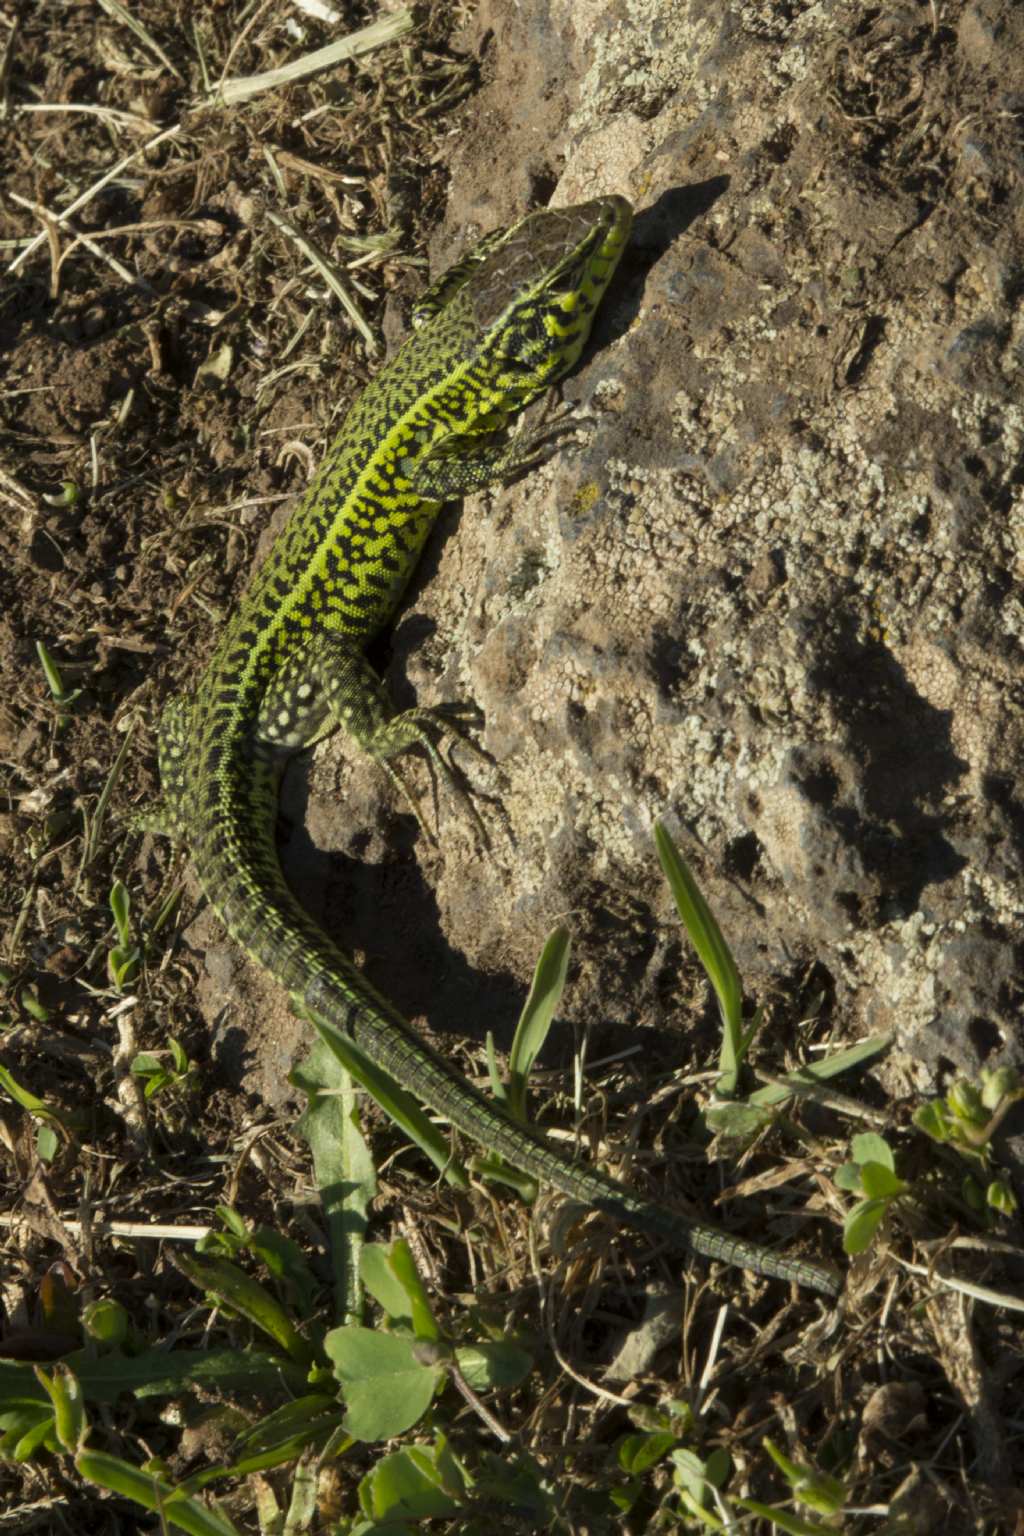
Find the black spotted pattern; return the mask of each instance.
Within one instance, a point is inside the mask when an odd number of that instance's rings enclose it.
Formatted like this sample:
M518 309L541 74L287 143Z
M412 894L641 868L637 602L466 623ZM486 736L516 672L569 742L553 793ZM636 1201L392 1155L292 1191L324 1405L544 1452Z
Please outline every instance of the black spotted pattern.
M445 494L500 478L531 458L506 446L501 432L510 418L576 362L594 313L628 237L632 211L622 198L606 198L575 208L530 215L505 234L489 237L433 287L418 314L419 328L353 406L310 489L279 538L224 635L194 699L176 701L166 710L161 729L160 764L170 821L189 840L202 885L231 934L286 987L297 1010L348 1036L359 1049L460 1128L523 1170L584 1202L694 1251L833 1293L835 1277L813 1263L768 1252L646 1202L590 1166L573 1164L544 1139L480 1095L424 1043L294 900L281 875L274 840L278 777L285 754L340 723L381 760L424 737L424 710L394 716L361 652L370 638L391 618Z

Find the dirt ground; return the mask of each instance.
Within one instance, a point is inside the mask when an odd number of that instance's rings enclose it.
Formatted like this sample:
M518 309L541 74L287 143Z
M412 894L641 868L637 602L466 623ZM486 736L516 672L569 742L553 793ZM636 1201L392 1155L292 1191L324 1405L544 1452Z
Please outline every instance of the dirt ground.
M158 798L154 728L163 702L195 684L225 618L351 401L405 329L410 302L488 208L546 202L564 163L548 146L570 140L571 88L549 84L533 8L426 3L401 41L230 109L204 96L204 81L252 75L376 20L376 6L343 3L334 28L281 3L132 6L142 37L99 3L0 7L5 113L0 129L0 895L1 1065L58 1118L58 1149L41 1157L35 1119L7 1091L0 1099L0 1355L55 1361L53 1286L81 1301L115 1297L153 1340L168 1338L199 1298L155 1241L110 1238L102 1222L211 1226L219 1204L276 1226L321 1260L310 1169L287 1080L299 1032L277 990L237 960L174 852L131 820ZM726 1446L753 1496L783 1497L760 1448L765 1435L847 1478L852 1494L843 1522L801 1528L867 1531L1021 1531L1018 1315L884 1266L861 1265L845 1327L822 1322L810 1303L746 1282L704 1422L702 1450ZM540 1286L531 1265L528 1218L510 1197L455 1196L409 1158L382 1178L378 1234L420 1228L439 1293L492 1288L539 1343L541 1371L504 1406L524 1449L566 1493L555 1530L648 1529L667 1483L621 1524L592 1507L610 1452L642 1406L695 1397L712 1325L736 1278L687 1281L682 1326L608 1396L586 1391L547 1353L537 1295L547 1287L561 1361L596 1379L662 1287L678 1298L678 1267L603 1232L589 1257L545 1251ZM288 877L409 1010L514 1023L543 924L509 871L470 960L457 939L496 871L459 866L435 899L438 863L388 789L355 769L339 814L351 818L343 847L314 805L313 848L302 829L306 783L285 790ZM652 1187L664 1162L679 1169L678 1193L704 1205L731 1185L758 1196L784 1168L804 1192L771 1236L810 1230L840 1263L842 1202L823 1171L843 1161L843 1135L819 1108L785 1147L757 1148L720 1176L693 1147L676 1096L658 1089L679 1056L658 1037L647 1060L596 1080L584 1139L651 1148ZM612 852L612 874L566 877L564 904L580 915L576 1011L619 1020L596 1044L618 1051L639 969L674 1007L704 995L678 939L663 940L650 892ZM834 72L846 117L862 125L847 147L849 184L875 185L887 158L911 151L898 126L949 34L976 60L1014 35L992 4L918 7L871 79L845 54ZM992 108L982 66L936 116L920 160L942 179L941 139L963 121L988 121L973 195L998 266L1022 190L1002 164L1019 163L1024 96ZM138 1530L125 1504L101 1497L57 1457L0 1464L1 1530ZM761 960L760 982L797 1020L844 999L824 927L793 962L798 921ZM158 1454L180 1478L225 1453L168 1416L110 1413L109 1445L136 1462ZM111 891L124 884L146 965L128 988L112 985ZM192 1085L145 1100L131 1062L176 1040L192 1064ZM465 581L447 545L425 557L427 672L452 626L432 625L430 582L458 598ZM865 1126L907 1129L911 1104L884 1076L859 1086ZM849 334L841 383L856 385L881 337L877 292ZM975 1283L1020 1290L1019 1228L1006 1224ZM480 1279L456 1235L469 1209L509 1259ZM771 49L805 6L736 6L741 24ZM615 100L643 124L663 109L674 85L622 79ZM1016 463L977 470L1009 521L1024 477ZM474 1076L485 1071L478 1029L453 1024L441 1043ZM571 1084L556 1060L541 1081L562 1126L572 1126ZM895 1022L857 1009L865 987L858 971L843 1022L857 1034ZM868 859L862 922L884 922L882 880ZM893 1244L960 1235L947 1211ZM705 1008L694 1075L712 1073L713 1014ZM1020 255L997 280L1006 313L1019 307ZM517 658L502 657L484 682L515 694ZM601 28L633 25L651 8L609 4ZM240 1529L256 1530L251 1493L239 1487L230 1510ZM642 470L659 457L636 420L625 421ZM371 1115L379 1163L401 1143L398 1133ZM1010 762L990 790L1011 826ZM729 873L746 877L748 842L732 831ZM910 889L923 823L913 822L901 889ZM312 246L337 272L348 308L308 256ZM928 1147L907 1155L906 1177L927 1178ZM716 465L723 496L749 467ZM666 650L660 658L675 690L686 668ZM416 637L406 629L392 670L400 674ZM506 1510L495 1529L538 1529ZM656 179L654 155L626 192ZM982 348L957 366L996 367ZM1009 557L992 590L1010 592ZM651 380L666 364L652 341ZM978 1001L963 1006L984 1036ZM40 644L60 674L47 681Z

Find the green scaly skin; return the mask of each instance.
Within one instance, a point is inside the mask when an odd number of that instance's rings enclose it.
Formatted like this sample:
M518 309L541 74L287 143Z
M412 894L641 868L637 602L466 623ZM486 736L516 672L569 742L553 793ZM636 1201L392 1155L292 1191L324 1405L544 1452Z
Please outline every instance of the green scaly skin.
M434 739L450 725L424 709L395 714L363 655L367 643L392 617L443 501L499 482L547 456L542 438L507 439L509 420L576 364L597 307L628 240L633 211L622 197L606 197L576 207L531 214L508 231L487 237L431 289L417 311L418 329L354 404L309 491L283 531L226 629L196 694L174 700L161 721L160 758L168 822L190 846L202 887L233 937L288 990L297 1012L341 1031L370 1059L462 1131L540 1182L684 1249L833 1295L840 1287L832 1271L736 1238L644 1200L595 1168L568 1161L540 1134L505 1115L423 1042L294 900L281 875L274 838L279 774L287 756L341 726L383 765L418 742L440 763Z

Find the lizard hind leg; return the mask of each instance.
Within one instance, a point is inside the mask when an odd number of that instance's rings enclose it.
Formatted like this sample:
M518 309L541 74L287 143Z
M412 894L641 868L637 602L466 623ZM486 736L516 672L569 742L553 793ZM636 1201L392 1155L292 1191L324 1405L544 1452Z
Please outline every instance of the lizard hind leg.
M329 720L321 734L336 727L343 729L369 757L373 758L409 806L426 838L433 844L437 841L424 819L419 804L392 761L417 746L425 753L434 779L435 819L437 815L437 779L443 781L464 805L485 847L488 842L483 822L456 768L440 750L439 742L446 737L458 741L489 762L489 756L468 736L466 728L480 724L481 712L473 705L441 705L435 708L417 706L396 712L382 682L361 651L339 635L324 635L317 645L315 665L319 695Z

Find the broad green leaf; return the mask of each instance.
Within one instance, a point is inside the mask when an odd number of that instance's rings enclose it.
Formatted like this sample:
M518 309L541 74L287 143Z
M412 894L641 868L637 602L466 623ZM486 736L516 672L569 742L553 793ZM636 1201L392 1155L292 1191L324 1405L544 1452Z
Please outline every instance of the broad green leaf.
M915 1110L912 1119L916 1127L934 1139L941 1142L949 1141L953 1127L952 1118L941 1100L932 1100L920 1106Z
M49 1415L25 1431L7 1451L10 1459L17 1463L27 1462L44 1445L63 1451L64 1446L56 1430L55 1419Z
M429 1406L444 1372L437 1366L420 1364L414 1353L414 1341L404 1337L355 1326L334 1329L326 1336L325 1347L343 1388L347 1409L344 1428L357 1439L367 1441L390 1439L402 1433L418 1421Z
M774 1118L772 1109L752 1105L747 1102L714 1103L703 1112L702 1119L712 1133L742 1140L747 1140L760 1133Z
M632 1510L643 1492L642 1482L637 1478L631 1478L626 1482L608 1490L608 1497L617 1511L624 1516Z
M673 1428L680 1438L689 1433L695 1433L697 1428L697 1418L690 1403L680 1398L664 1398L656 1415L657 1422L649 1427ZM631 1415L635 1420L635 1415L642 1405L637 1404Z
M982 1127L987 1123L989 1116L984 1106L979 1088L968 1079L957 1079L946 1095L947 1106L953 1115L973 1126Z
M42 1138L42 1130L55 1133L59 1127L68 1137L74 1133L74 1116L52 1107L18 1082L6 1067L0 1066L0 1090L4 1090L22 1108L43 1122L37 1129L37 1147L45 1160L51 1161L58 1143L48 1135ZM45 1022L50 1015L43 1009L40 1015L33 1013L34 1017L40 1017ZM26 993L22 992L22 1002L27 1007Z
M627 1435L619 1445L617 1454L620 1466L627 1472L636 1475L641 1474L663 1458L677 1443L677 1437L669 1431L660 1431L652 1433Z
M980 1073L981 1101L984 1109L991 1112L1000 1107L1004 1099L1010 1097L1017 1099L1024 1095L1020 1074L1012 1067L1005 1066L993 1069L982 1068Z
M0 1461L11 1459L14 1449L30 1431L42 1424L48 1426L53 1432L53 1441L55 1449L57 1444L52 1403L43 1392L44 1401L37 1403L7 1400L0 1415Z
M433 1462L441 1487L453 1497L464 1498L467 1487L467 1479L461 1464L452 1451L449 1439L443 1432L439 1431L431 1451Z
M843 1248L846 1253L852 1256L865 1251L870 1245L887 1208L888 1202L883 1199L859 1201L847 1215L844 1222Z
M1011 1215L1016 1211L1017 1207L1016 1197L1012 1189L1005 1179L999 1178L990 1182L986 1190L986 1200L988 1205L1004 1214Z
M564 1511L564 1486L550 1477L526 1451L512 1452L508 1447L499 1454L481 1450L478 1463L474 1466L474 1486L478 1497L486 1496L492 1504L513 1506L524 1529L528 1531L557 1529Z
M680 1447L673 1450L670 1458L675 1470L675 1480L678 1486L687 1490L698 1505L703 1504L707 1495L707 1484L708 1480L704 1462L691 1450Z
M20 994L20 1003L33 1019L40 1023L47 1023L50 1018L50 1011L43 1005L34 989L30 987L25 987Z
M285 1288L291 1304L300 1316L308 1318L314 1311L319 1287L301 1248L295 1241L265 1224L260 1224L252 1230L249 1244L254 1255L260 1259L276 1282Z
M407 1326L418 1340L438 1340L442 1335L431 1310L428 1296L417 1272L407 1243L399 1238L392 1245L376 1244L365 1246L361 1256L361 1273L364 1284L390 1318Z
M360 1256L360 1273L364 1285L389 1318L412 1329L411 1303L408 1295L389 1262L389 1245L380 1243L365 1245Z
M96 1357L92 1349L73 1352L62 1361L78 1376L86 1403L111 1403L124 1392L140 1397L177 1395L195 1385L211 1393L247 1392L254 1393L278 1392L284 1389L297 1394L306 1390L306 1371L287 1358L256 1350L150 1350L130 1357L112 1353ZM0 1360L0 1403L37 1402L49 1403L48 1395L36 1379L32 1366Z
M298 1310L303 1313L311 1311L316 1292L316 1283L301 1247L292 1239L263 1223L251 1229L248 1245L253 1253L262 1261L273 1279L292 1288L297 1294Z
M846 1162L834 1171L833 1181L838 1188L853 1193L861 1193L861 1170L860 1165L854 1162Z
M860 1167L862 1187L865 1196L871 1199L880 1198L892 1198L905 1192L908 1188L906 1182L897 1176L890 1166L876 1162L864 1162Z
M474 1390L502 1389L509 1390L519 1385L531 1371L534 1362L531 1353L511 1339L484 1341L455 1349L456 1359L463 1377Z
M441 1339L441 1331L433 1315L427 1291L416 1269L411 1250L405 1239L396 1239L390 1247L389 1262L393 1272L406 1293L411 1309L412 1330L417 1340L435 1341Z
M565 927L557 927L548 937L537 963L530 991L515 1032L509 1059L508 1105L511 1113L518 1119L525 1122L527 1118L527 1089L529 1076L536 1058L544 1044L564 990L570 951L570 937Z
M716 1086L721 1097L731 1097L736 1091L739 1069L742 1064L742 985L731 951L685 860L663 823L657 821L654 828L655 844L661 864L669 883L678 912L716 994L723 1025L723 1036L719 1059L721 1075Z
M979 1182L972 1175L967 1174L963 1179L961 1187L962 1198L971 1210L980 1215L984 1211L986 1204L985 1194Z
M813 1508L816 1513L835 1515L842 1509L847 1497L845 1486L836 1478L812 1466L794 1462L768 1438L764 1437L762 1444L788 1481L797 1499Z
M876 1133L869 1132L855 1135L852 1139L851 1148L854 1160L859 1164L874 1163L883 1165L893 1170L895 1165L893 1152L884 1138Z
M0 1088L4 1089L13 1100L28 1112L36 1114L48 1114L52 1113L44 1101L29 1090L21 1086L6 1067L0 1066Z
M381 1459L373 1470L363 1481L360 1492L364 1509L379 1520L396 1519L423 1520L453 1516L458 1513L461 1504L442 1487L440 1475L429 1447L407 1447Z
M732 1472L732 1461L729 1453L725 1448L720 1446L710 1452L705 1461L705 1475L708 1482L715 1488L721 1490L727 1482Z
M128 946L131 940L130 917L130 895L124 884L119 879L114 882L110 895L109 902L121 946Z
M226 1229L228 1234L238 1239L243 1243L247 1243L249 1238L249 1227L243 1216L234 1207L220 1203L216 1208L216 1215Z
M64 701L66 695L59 667L44 642L36 640L36 651L53 698L58 702ZM66 502L61 498L56 498L55 505L72 505L74 502ZM71 486L74 482L66 482L66 486Z

